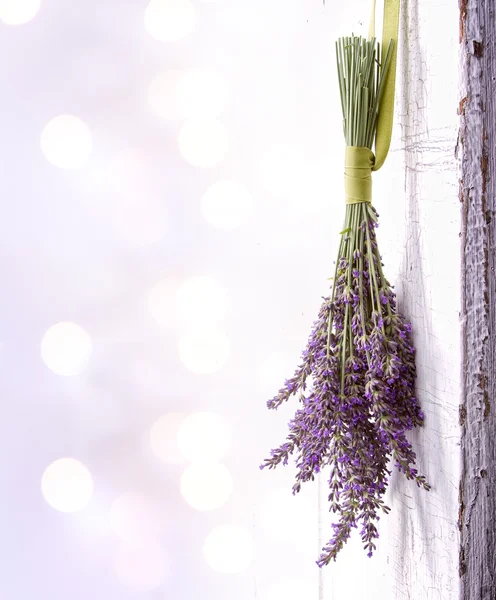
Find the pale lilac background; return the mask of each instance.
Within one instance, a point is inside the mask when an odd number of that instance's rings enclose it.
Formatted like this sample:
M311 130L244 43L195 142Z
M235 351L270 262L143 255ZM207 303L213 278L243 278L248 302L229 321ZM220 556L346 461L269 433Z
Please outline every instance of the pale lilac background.
M343 215L341 182L343 144L334 55L335 37L367 30L370 1L304 0L192 0L197 14L197 28L183 40L168 44L153 39L143 26L147 0L44 0L35 19L16 28L0 22L1 124L0 189L1 307L2 426L1 431L0 600L125 600L138 597L153 600L281 600L273 585L288 585L284 600L407 597L451 600L456 597L458 438L457 421L459 345L459 210L453 149L456 139L457 8L442 1L409 0L403 4L395 134L388 162L373 184L381 219L380 242L389 276L396 283L401 305L412 319L419 353L419 392L426 415L426 427L416 440L422 468L436 488L420 498L403 482L393 481L392 514L381 522L380 550L371 562L363 556L358 539L348 545L336 566L319 573L314 563L320 544L328 538L330 519L314 484L295 500L290 496L291 468L279 473L259 472L258 465L271 446L283 441L292 406L270 415L264 407L296 363L329 282ZM187 461L168 467L151 453L147 437L155 419L171 411L214 411L227 420L233 440L225 462L234 479L234 492L226 506L208 513L195 512L180 495L179 482ZM209 170L192 167L182 158L176 141L182 122L167 122L155 115L148 104L148 88L156 75L169 69L213 68L227 79L230 99L219 119L228 128L231 144L225 160ZM147 296L154 283L167 278L175 286L195 275L210 275L227 291L229 305L221 325L231 341L231 358L217 374L196 376L182 365L176 349L182 326L160 327L148 313ZM130 490L148 496L167 524L156 536L168 557L169 576L159 588L145 592L128 589L117 577L111 562L121 543L109 525L109 511L116 498ZM69 455L86 464L94 479L94 494L87 508L72 515L54 511L39 490L43 472L53 461ZM47 162L40 148L40 132L53 117L67 113L76 115L90 126L94 151L81 169L62 170ZM94 351L83 374L64 378L53 373L42 361L39 344L48 328L61 321L76 322L90 334ZM208 567L201 549L210 530L227 522L245 526L254 537L254 560L248 571L224 576ZM147 200L158 197L164 234L159 241L145 243L131 221L125 233L120 226L119 200L104 184L111 163L123 150L136 156L134 184L121 174L143 222L157 223ZM212 228L200 213L201 197L209 185L227 177L243 183L254 199L252 216L236 231ZM301 163L286 168L287 192L280 197L268 190L260 173L264 155L276 144L292 144L302 153ZM287 520L287 531L281 531L281 513ZM274 497L282 504L274 514Z
M2 291L1 302L2 424L1 462L2 484L0 597L5 600L85 598L120 600L130 598L227 600L270 599L269 587L283 580L295 580L314 597L317 583L317 495L312 488L298 501L297 517L288 515L289 540L278 540L264 525L264 506L271 493L284 486L290 498L291 473L260 473L258 465L270 447L282 441L291 410L271 416L264 406L295 365L331 274L336 236L342 223L341 168L342 139L333 52L338 10L334 2L315 0L193 1L198 14L195 32L180 42L162 43L152 38L144 28L145 1L43 0L39 14L30 22L13 28L0 22L0 67L2 86L0 181L3 207L0 225ZM228 419L233 442L225 462L234 477L234 493L227 506L209 513L194 512L180 496L179 479L185 464L167 468L146 447L147 431L161 414L177 411L215 411ZM152 114L147 99L149 83L161 70L198 68L215 69L229 81L229 103L220 118L229 131L231 142L227 158L215 168L201 169L188 165L177 150L178 123L169 123ZM181 364L176 350L180 330L159 327L148 314L146 300L149 289L165 276L176 282L203 273L212 276L228 291L229 311L222 325L231 340L231 359L216 375L193 375ZM120 544L106 522L114 498L132 489L147 495L164 511L168 525L159 539L170 557L172 571L163 586L142 594L121 585L112 568L112 556ZM115 225L107 190L101 183L111 159L127 148L138 152L146 214L146 194L158 194L165 211L163 239L152 243L130 242ZM55 511L44 501L39 485L45 467L65 455L80 459L92 473L96 490L87 509L68 515ZM40 149L40 133L49 120L66 112L85 120L93 135L93 152L83 167L76 170L61 170L48 163ZM58 377L41 362L40 343L46 330L59 321L75 321L92 337L93 355L81 376ZM242 575L221 575L209 568L202 555L202 543L213 526L234 522L248 527L255 537L254 565ZM233 232L214 229L200 214L200 199L208 185L224 177L242 181L254 199L253 213L244 226ZM290 193L278 198L265 189L260 177L260 159L274 144L295 144L305 156L298 168L288 167ZM345 32L359 21L339 3L340 26Z

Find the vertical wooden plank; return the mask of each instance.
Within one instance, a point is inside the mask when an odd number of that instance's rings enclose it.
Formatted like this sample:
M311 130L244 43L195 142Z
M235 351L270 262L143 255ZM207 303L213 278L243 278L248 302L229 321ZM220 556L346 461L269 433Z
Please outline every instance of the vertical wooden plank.
M493 600L496 596L496 529L494 525L496 510L496 441L495 436L496 416L493 404L496 388L495 342L496 334L496 298L495 257L496 237L494 218L496 207L494 174L495 176L496 108L494 96L496 71L496 19L494 3L486 0L460 0L460 26L462 86L463 96L460 104L462 164L460 194L463 210L462 264L463 366L463 402L460 412L462 431L462 474L460 486L460 518L461 540L459 563L463 600Z
M392 487L394 515L389 536L392 554L393 599L455 600L459 594L456 559L459 540L456 522L460 461L458 411L460 396L460 277L460 216L457 195L457 168L455 153L458 125L456 111L458 79L456 7L441 3L410 0L405 3L404 26L405 41L402 57L402 88L399 95L399 120L405 164L406 202L405 244L398 279L398 292L402 309L411 319L416 336L418 376L417 390L426 415L425 427L412 436L419 460L419 468L425 471L433 489L427 495L397 475Z
M433 487L428 495L395 473L391 479L388 502L393 511L379 522L381 536L378 551L371 560L366 557L358 539L351 540L336 563L324 571L324 599L329 600L364 597L388 600L454 600L459 597L458 561L459 535L457 526L460 443L458 412L460 397L460 216L455 151L458 127L457 107L458 65L458 17L456 5L428 0L408 0L403 3L398 79L397 115L392 151L385 166L374 178L374 203L381 215L378 235L387 273L396 286L400 308L411 320L414 328L418 370L417 388L426 416L426 426L412 435L420 470L426 474ZM328 532L331 519L324 506L321 518ZM326 483L321 481L321 494L326 495Z

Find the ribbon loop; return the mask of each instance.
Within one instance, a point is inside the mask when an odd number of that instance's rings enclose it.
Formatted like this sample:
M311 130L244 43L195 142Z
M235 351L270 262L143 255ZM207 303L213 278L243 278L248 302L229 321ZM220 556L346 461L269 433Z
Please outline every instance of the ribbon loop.
M380 100L375 143L375 154L376 158L373 170L377 171L385 162L390 146L392 134L394 111L395 88L399 22L400 10L400 0L384 0L384 12L382 38L381 59L383 65L391 40L392 42L392 47L388 71L386 75L385 84L382 97ZM370 32L374 38L375 20L375 0L373 6L373 18L371 19Z
M375 160L374 154L369 148L363 147L347 146L345 153L345 171L344 175L345 181L345 194L346 204L355 204L363 202L371 202L372 198L372 172Z

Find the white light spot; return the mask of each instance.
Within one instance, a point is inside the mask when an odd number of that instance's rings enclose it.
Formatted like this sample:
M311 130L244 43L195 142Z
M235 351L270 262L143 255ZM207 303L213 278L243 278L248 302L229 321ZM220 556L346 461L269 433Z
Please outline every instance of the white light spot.
M204 69L196 69L191 71L171 70L158 74L151 82L148 93L148 99L151 110L161 118L172 121L195 118L215 118L223 112L227 101L228 91L228 86L224 77L217 72Z
M216 227L223 229L233 229L238 227L244 223L252 212L252 207L253 203L251 195L241 183L231 180L222 180L211 185L204 194L201 200L201 211L206 221Z
M163 584L170 573L170 560L167 554L160 544L152 541L137 543L128 543L123 545L114 556L113 561L113 565L118 578L124 585L130 588L141 591L151 591Z
M318 584L316 580L307 581L303 580L288 580L274 584L268 589L267 593L263 595L262 600L301 600L307 598L314 598L318 597Z
M204 543L203 548L204 557L211 568L216 571L225 574L231 574L240 573L247 570L251 565L253 558L253 540L248 530L240 526L231 524L217 527L208 535Z
M145 11L144 21L146 29L151 36L156 39L163 42L175 42L189 35L194 30L196 22L196 13L193 4L188 0L151 0Z
M314 539L317 534L317 526L313 518L317 507L317 499L311 495L301 493L293 497L291 489L281 488L270 493L260 506L260 517L263 529L275 539L287 541L298 539L302 543ZM290 522L292 527L287 527Z
M260 368L258 376L258 381L263 384L264 388L270 394L274 393L282 387L286 379L293 374L298 363L298 356L293 356L288 353L272 353L265 358Z
M177 311L176 294L178 286L178 282L170 279L165 279L156 283L150 290L148 294L148 310L155 321L161 325L169 327L173 327L177 325Z
M209 327L219 322L225 315L227 308L227 297L225 289L218 284L215 280L207 276L194 276L180 284L177 279L165 279L156 283L148 293L148 309L151 315L159 324L171 327L199 325L203 327Z
M177 439L179 427L186 417L186 413L169 413L160 417L152 426L149 437L152 450L157 457L167 464L179 464L183 462L184 458L179 449Z
M88 469L80 462L72 458L63 458L54 462L47 467L43 474L41 482L41 491L47 503L54 509L62 512L71 513L79 511L86 507L92 497L93 489L93 484L91 475Z
M189 118L214 118L220 115L226 106L228 94L228 87L227 82L223 76L216 72L204 69L196 69L184 73L179 79L177 85L177 102L184 117Z
M184 159L193 166L207 168L212 167L220 163L224 158L227 153L229 145L229 137L225 126L219 122L214 120L189 120L184 123L179 133L178 142L180 152Z
M191 462L204 463L209 463L218 461L226 455L229 449L231 441L230 431L226 422L223 418L214 413L204 412L198 412L190 415L182 421L178 431L177 439L179 448L183 455Z
M232 477L227 467L221 464L200 464L196 463L189 466L184 472L181 478L181 493L188 504L193 508L200 511L207 511L217 509L226 504L232 492L233 486L233 482Z
M267 190L276 196L283 197L301 193L304 168L304 154L300 147L284 144L276 144L269 149L261 159L260 170L261 182Z
M148 93L148 100L150 108L155 114L164 119L172 121L182 120L184 117L179 101L177 93L177 88L179 80L183 76L183 72L179 70L171 70L157 75L151 82Z
M183 283L176 293L176 307L178 318L181 324L194 325L210 326L219 322L225 315L227 307L227 298L225 289L218 285L215 280L207 276L196 276L190 278Z
M106 179L112 222L118 233L127 241L139 244L144 244L158 241L164 237L166 230L167 218L164 200L151 187L150 183L153 179L153 175L150 171L148 158L143 150L139 148L127 148L115 156L108 166L106 173Z
M332 209L332 201L337 171L336 173L335 161L332 156L325 156L308 163L303 167L302 186L301 192L292 196L291 201L297 206L297 210L309 213L315 213L322 214L323 211Z
M92 140L91 133L87 125L80 118L70 115L61 115L54 118L46 124L41 135L41 149L46 159L55 166L66 169L75 169L80 167L85 163L92 151Z
M216 329L195 329L183 334L179 340L178 346L179 354L181 360L187 369L197 374L211 374L221 369L228 360L230 353L230 345L229 340L225 333Z
M129 492L122 495L113 502L109 516L110 525L115 534L119 536L123 541L134 541L148 539L152 537L163 530L166 523L165 514L152 501L142 494L133 492Z
M46 366L58 375L67 376L78 375L83 372L87 365L92 352L91 338L79 325L69 322L60 322L47 330L43 337L41 344L41 356Z
M35 17L40 8L41 0L0 0L0 20L9 25L19 25L27 23Z

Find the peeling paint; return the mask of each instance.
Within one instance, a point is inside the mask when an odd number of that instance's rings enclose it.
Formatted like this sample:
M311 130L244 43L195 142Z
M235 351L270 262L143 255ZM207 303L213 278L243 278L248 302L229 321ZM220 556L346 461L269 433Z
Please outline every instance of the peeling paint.
M459 28L459 39L460 43L463 41L465 33L465 23L467 16L468 0L459 0L459 9L460 13Z
M461 531L463 526L464 511L465 507L463 497L463 486L462 482L460 482L459 489L459 499L458 497L459 504L458 525L459 530Z
M477 58L481 58L483 53L483 47L482 43L476 40L472 40L473 48L473 55Z
M496 233L492 216L496 209L496 191L494 167L496 163L496 99L494 95L494 82L496 78L496 19L494 3L477 0L463 0L460 4L460 20L462 28L461 76L462 95L467 98L460 115L461 126L462 182L461 186L463 235L462 258L462 301L463 394L461 413L463 409L461 445L462 451L462 475L460 481L461 538L459 562L462 600L494 600L496 596L496 530L494 526L494 515L496 511L496 497L494 486L488 484L496 479L496 444L494 434L496 427L496 416L491 405L496 393L496 282L494 276L496 261Z
M463 546L460 550L459 555L459 577L461 578L466 574L467 570L465 559L465 554Z

